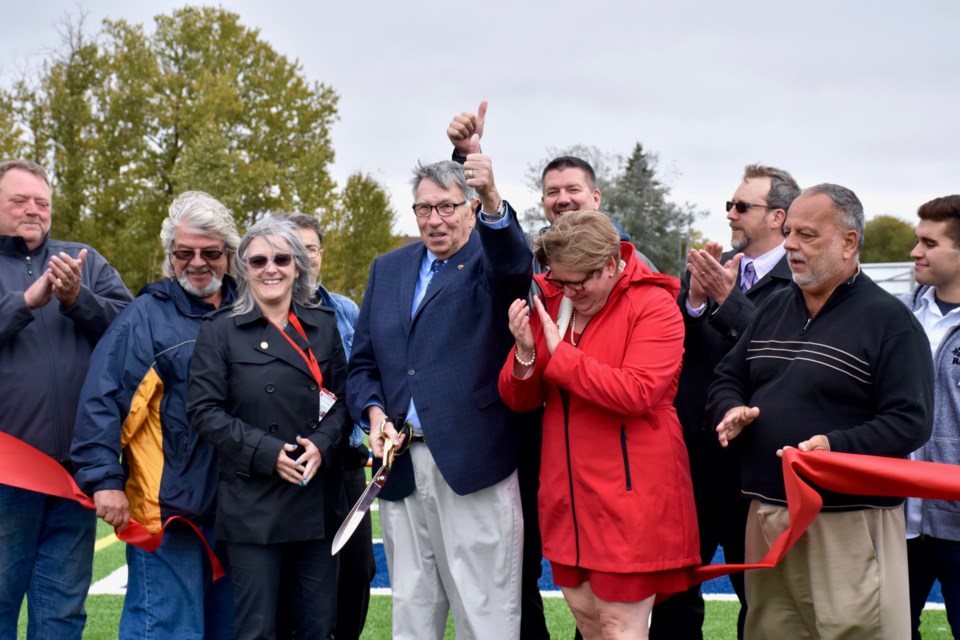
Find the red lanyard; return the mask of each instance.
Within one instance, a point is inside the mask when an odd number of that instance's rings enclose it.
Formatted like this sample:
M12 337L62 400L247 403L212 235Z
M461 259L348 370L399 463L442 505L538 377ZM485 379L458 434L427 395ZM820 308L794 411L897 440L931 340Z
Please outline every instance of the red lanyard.
M323 379L318 362L308 345L306 353L300 348L284 330L274 323L272 323L294 349L304 360L317 383L319 388L323 389ZM309 343L309 341L302 326L293 311L289 311L288 320L300 336Z

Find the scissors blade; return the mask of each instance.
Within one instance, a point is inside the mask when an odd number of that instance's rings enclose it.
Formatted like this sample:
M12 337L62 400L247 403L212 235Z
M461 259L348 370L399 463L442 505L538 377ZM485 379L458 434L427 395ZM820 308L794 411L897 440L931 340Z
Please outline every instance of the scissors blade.
M334 538L332 546L331 555L336 555L346 544L372 506L374 501L379 494L383 486L389 477L392 465L388 464L380 467L375 475L347 516ZM392 462L392 459L387 461Z

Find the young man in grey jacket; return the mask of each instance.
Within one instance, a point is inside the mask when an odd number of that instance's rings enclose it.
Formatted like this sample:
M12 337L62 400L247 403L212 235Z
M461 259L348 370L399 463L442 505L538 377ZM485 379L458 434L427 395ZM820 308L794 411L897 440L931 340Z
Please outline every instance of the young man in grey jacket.
M918 213L920 219L916 231L917 244L910 254L915 263L915 278L920 287L901 298L914 313L928 336L933 356L935 383L935 397L933 431L929 441L911 455L911 459L960 465L960 327L960 194L935 199L920 206ZM960 502L909 498L906 502L906 522L911 610L912 639L919 640L920 615L935 579L940 581L948 619L955 637L960 633Z

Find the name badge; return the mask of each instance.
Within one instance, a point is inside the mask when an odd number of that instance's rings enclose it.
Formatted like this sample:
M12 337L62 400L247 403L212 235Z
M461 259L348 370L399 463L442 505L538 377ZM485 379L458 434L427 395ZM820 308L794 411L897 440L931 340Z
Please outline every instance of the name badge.
M337 398L333 393L322 387L319 393L319 416L318 421L321 421L336 402Z

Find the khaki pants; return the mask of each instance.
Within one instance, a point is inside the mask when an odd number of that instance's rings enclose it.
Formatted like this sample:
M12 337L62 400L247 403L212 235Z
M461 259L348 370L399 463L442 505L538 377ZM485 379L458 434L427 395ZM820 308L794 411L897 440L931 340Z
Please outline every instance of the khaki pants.
M745 630L747 640L784 639L902 640L910 637L908 579L903 507L886 509L871 508L844 512L821 512L806 531L775 568L746 571L746 593L748 608ZM746 563L753 563L762 559L778 535L788 527L789 517L787 508L754 501L750 505L746 533Z
M398 640L442 639L448 611L452 609L457 639L517 640L520 635L521 550L523 541L523 521L516 472L491 487L463 496L457 495L443 479L426 444L414 442L409 452L414 468L416 488L411 495L400 501L379 501L385 549L393 592L393 639Z

